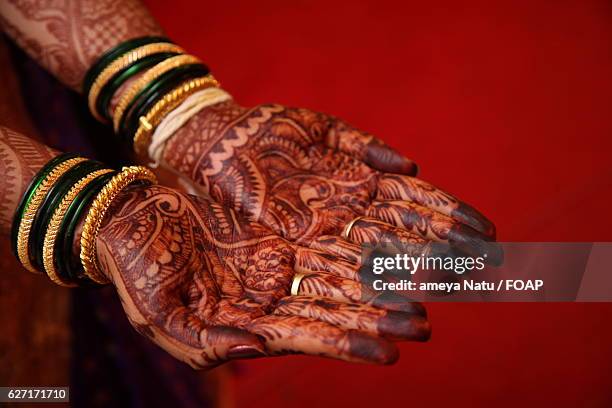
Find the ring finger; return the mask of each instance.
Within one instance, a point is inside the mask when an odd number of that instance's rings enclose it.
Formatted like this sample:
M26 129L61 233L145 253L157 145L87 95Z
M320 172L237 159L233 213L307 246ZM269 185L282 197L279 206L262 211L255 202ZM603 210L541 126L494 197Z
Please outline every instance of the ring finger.
M397 311L386 310L363 304L339 302L331 299L306 296L292 296L281 299L273 313L277 315L294 315L322 321L345 329L359 330L373 335L380 336L394 340L402 340L425 341L429 338L431 330L428 321L423 316Z

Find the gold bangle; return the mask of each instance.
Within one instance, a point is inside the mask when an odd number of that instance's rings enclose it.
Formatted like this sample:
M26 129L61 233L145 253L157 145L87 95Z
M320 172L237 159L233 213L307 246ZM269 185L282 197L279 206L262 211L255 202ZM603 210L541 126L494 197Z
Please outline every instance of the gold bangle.
M81 235L80 246L81 244L80 259L86 275L92 280L100 284L108 283L108 279L101 273L96 254L96 241L98 233L105 215L114 200L125 187L138 180L147 181L151 183L157 183L155 175L147 168L140 166L132 166L128 167L124 167L121 172L113 177L100 191L92 203L85 219Z
M77 157L65 161L56 166L46 177L41 184L36 190L26 209L24 210L24 214L20 222L17 238L17 251L19 260L26 270L36 273L42 272L36 270L30 262L28 246L32 224L39 208L51 187L55 184L60 177L77 164L86 160L85 158Z
M166 115L176 108L191 95L200 90L212 87L218 87L220 84L211 74L203 77L193 79L185 82L171 91L158 101L154 105L145 115L139 118L139 125L133 139L135 152L141 155L145 154L146 150L149 145L152 131L158 126Z
M144 89L149 83L165 73L180 66L201 62L197 57L190 55L182 54L166 59L148 70L140 77L131 84L128 87L121 96L118 102L113 115L113 123L114 131L118 132L121 119L130 103L142 89Z
M55 267L55 243L60 226L70 206L78 194L94 179L101 175L114 171L110 169L102 169L93 172L82 178L76 183L75 183L64 197L53 214L45 235L43 249L43 259L45 271L50 279L55 283L61 286L74 287L77 283L70 282L59 276Z
M109 64L98 76L91 87L88 96L88 106L93 116L98 120L105 123L106 121L97 110L96 103L99 95L103 87L120 71L130 66L134 63L150 55L161 53L170 52L182 53L185 51L180 47L171 43L162 42L158 43L147 44L137 48L119 57Z

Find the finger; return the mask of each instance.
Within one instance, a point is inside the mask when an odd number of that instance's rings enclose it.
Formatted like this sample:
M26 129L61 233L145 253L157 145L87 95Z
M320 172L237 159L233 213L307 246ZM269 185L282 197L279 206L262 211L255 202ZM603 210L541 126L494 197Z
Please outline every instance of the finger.
M399 354L397 347L391 342L385 339L368 335L355 330L344 330L327 323L298 316L286 316L268 315L254 320L248 326L249 331L263 337L269 354L304 354L338 359L353 362L359 362L379 364L391 364L397 361Z
M431 331L429 322L422 316L403 312L386 310L362 304L339 302L331 299L302 296L291 296L281 299L273 313L279 315L294 315L325 322L346 330L359 330L377 336L381 336L394 340L425 341L429 339Z
M298 247L296 247L296 262L294 267L295 271L307 275L302 279L297 293L304 294L325 296L347 302L369 302L376 306L382 307L391 310L398 310L425 315L424 306L394 292L377 293L368 285L373 283L371 274L361 274L361 263L356 264L342 260L336 259L334 255L319 251ZM408 247L415 251L420 251L424 248L420 245ZM381 280L386 281L386 277L381 277Z
M360 246L354 243L348 241L341 237L330 235L326 235L313 239L309 244L310 248L328 253L339 257L355 264L361 264L362 252Z
M377 138L353 127L340 120L335 120L327 134L325 142L330 147L348 154L359 159L375 169L380 171L394 173L416 176L418 169L417 164L402 155Z
M379 243L388 243L395 244L399 247L409 244L414 247L426 245L428 240L413 232L395 226L374 218L368 217L359 217L352 225L348 232L347 239L356 244L368 244L375 245Z
M337 256L320 251L310 249L301 247L296 247L296 256L294 268L296 272L306 273L305 274L322 272L354 280L359 280L359 265L341 259Z
M426 316L426 311L423 305L418 302L413 301L396 292L376 292L368 285L349 279L324 273L314 273L306 275L301 281L296 295L303 295L328 298L346 303L356 303L367 304L389 310L400 311L417 315Z
M164 326L165 332L159 336L154 335L152 339L179 359L186 362L195 368L209 367L231 359L251 358L265 356L265 347L261 339L256 335L242 329L228 326L208 326L187 307L179 307L167 316Z
M433 210L408 201L394 200L392 201L374 201L367 211L367 215L373 218L379 219L393 225L418 234L422 237L440 242L447 242L462 253L475 257L486 256L489 263L499 265L503 257L502 249L497 243L491 242L487 236L460 222L450 217Z
M434 210L451 217L467 225L491 238L495 239L495 227L487 218L475 209L467 204L458 200L451 195L423 181L416 178L390 174L383 174L379 180L376 200L407 200L417 204Z

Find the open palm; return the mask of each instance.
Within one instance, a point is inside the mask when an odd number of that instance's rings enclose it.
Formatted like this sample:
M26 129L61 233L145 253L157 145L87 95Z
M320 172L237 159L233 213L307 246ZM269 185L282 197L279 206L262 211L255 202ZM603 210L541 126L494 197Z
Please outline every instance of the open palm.
M229 359L291 353L304 353L361 362L390 363L397 359L397 349L390 340L426 340L430 333L422 306L404 301L385 306L364 295L367 290L358 280L359 261L348 258L342 259L332 253L295 246L259 224L244 221L233 211L208 199L186 195L161 186L133 186L126 190L114 203L98 237L97 248L102 269L117 288L128 317L137 330L147 336L176 357L195 367L215 366ZM289 296L292 279L297 272L306 273L297 296Z
M384 235L401 239L449 242L468 252L479 254L492 250L488 242L495 238L495 228L489 220L469 205L415 177L416 166L377 139L350 126L337 118L303 109L288 108L280 105L262 105L249 109L243 108L230 101L206 108L190 120L171 138L164 152L165 165L183 174L217 201L266 226L290 241L310 246L340 234L345 226L357 217L362 217L355 223L347 240L355 244L372 241L376 236L363 232L374 225Z

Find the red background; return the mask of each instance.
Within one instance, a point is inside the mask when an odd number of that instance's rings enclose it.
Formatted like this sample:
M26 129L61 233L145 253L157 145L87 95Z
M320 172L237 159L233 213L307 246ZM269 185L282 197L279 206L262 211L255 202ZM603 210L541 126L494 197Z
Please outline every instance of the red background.
M171 37L208 61L226 89L243 105L275 101L332 113L376 134L420 163L422 177L474 204L497 223L500 241L612 241L610 230L612 124L610 117L612 89L612 5L609 1L435 2L345 1L150 1L146 2ZM314 358L294 357L240 363L234 398L240 406L380 405L433 406L448 404L455 406L612 406L612 304L431 304L429 310L434 332L429 344L402 344L402 360L393 367L360 366Z

